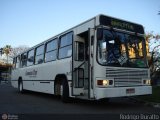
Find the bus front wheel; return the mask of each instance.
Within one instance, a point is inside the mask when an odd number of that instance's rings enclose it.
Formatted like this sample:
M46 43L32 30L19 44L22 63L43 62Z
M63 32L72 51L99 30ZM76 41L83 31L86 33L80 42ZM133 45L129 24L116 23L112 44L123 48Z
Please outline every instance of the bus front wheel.
M67 81L64 79L61 80L56 82L55 85L55 95L60 96L61 96L61 100L66 103L69 102L69 89Z
M63 82L61 88L62 88L61 91L61 97L63 102L68 103L69 101L69 89L68 84L66 80L63 80Z

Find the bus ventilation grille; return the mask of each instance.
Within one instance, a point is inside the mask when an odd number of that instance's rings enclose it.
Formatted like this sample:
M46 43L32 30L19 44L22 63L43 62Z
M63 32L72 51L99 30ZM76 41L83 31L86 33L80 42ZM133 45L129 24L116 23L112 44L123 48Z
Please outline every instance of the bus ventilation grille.
M114 86L118 87L127 86L138 86L143 84L142 82L142 78L147 79L145 78L149 78L148 70L146 69L141 70L139 69L129 69L127 68L123 69L125 68L121 69L115 68L116 69L112 68L107 68L106 71L106 77L112 79L114 79Z

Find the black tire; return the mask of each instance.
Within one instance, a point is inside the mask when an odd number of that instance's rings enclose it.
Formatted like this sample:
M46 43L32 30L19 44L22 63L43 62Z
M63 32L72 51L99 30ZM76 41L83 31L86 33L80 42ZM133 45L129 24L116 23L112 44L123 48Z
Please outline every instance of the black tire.
M18 83L18 89L20 93L24 93L23 87L23 83L21 79Z
M55 82L54 89L54 94L59 98L61 98L60 91L60 83L56 82Z
M63 90L62 97L61 95L62 102L67 103L71 102L70 101L69 94L69 88L68 84L66 80L63 80L62 84Z

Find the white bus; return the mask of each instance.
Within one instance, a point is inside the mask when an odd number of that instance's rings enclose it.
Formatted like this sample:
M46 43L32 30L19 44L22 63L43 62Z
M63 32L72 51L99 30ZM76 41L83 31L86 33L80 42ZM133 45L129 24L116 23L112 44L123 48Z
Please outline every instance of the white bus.
M132 96L152 94L152 88L150 84L150 74L146 57L147 57L146 42L144 38L144 31L143 26L138 24L107 16L103 15L98 15L78 25L55 36L39 44L16 56L13 61L14 65L11 76L12 80L12 86L18 88L20 92L27 90L58 95L60 95L63 101L67 103L69 97L92 100L97 100L105 98Z

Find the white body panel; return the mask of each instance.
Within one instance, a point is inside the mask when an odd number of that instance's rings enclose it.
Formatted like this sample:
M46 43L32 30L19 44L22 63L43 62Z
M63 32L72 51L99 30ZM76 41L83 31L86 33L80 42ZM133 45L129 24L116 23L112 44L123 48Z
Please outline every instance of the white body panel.
M47 93L54 94L54 88L53 90L54 82L48 82L50 83L45 82L47 83L44 82L42 83L38 81L23 81L23 87L25 90L29 90L39 92Z
M95 98L98 99L106 98L119 97L131 96L140 95L152 94L152 87L150 86L140 86L136 87L126 87L110 88L96 88L95 93ZM133 88L135 89L135 93L133 93L127 94L126 91L127 89L131 89L129 88Z
M23 89L30 90L34 91L47 93L54 94L54 80L56 75L59 74L66 74L68 78L68 80L71 80L71 65L69 63L71 62L71 58L66 58L68 59L64 59L57 61L59 62L55 61L41 64L38 65L30 66L23 68L19 68L12 71L12 80L11 82L13 87L18 88L18 82L14 80L18 80L21 75L23 82ZM28 72L33 71L37 71L37 75L35 76L30 76L26 75L26 71Z

